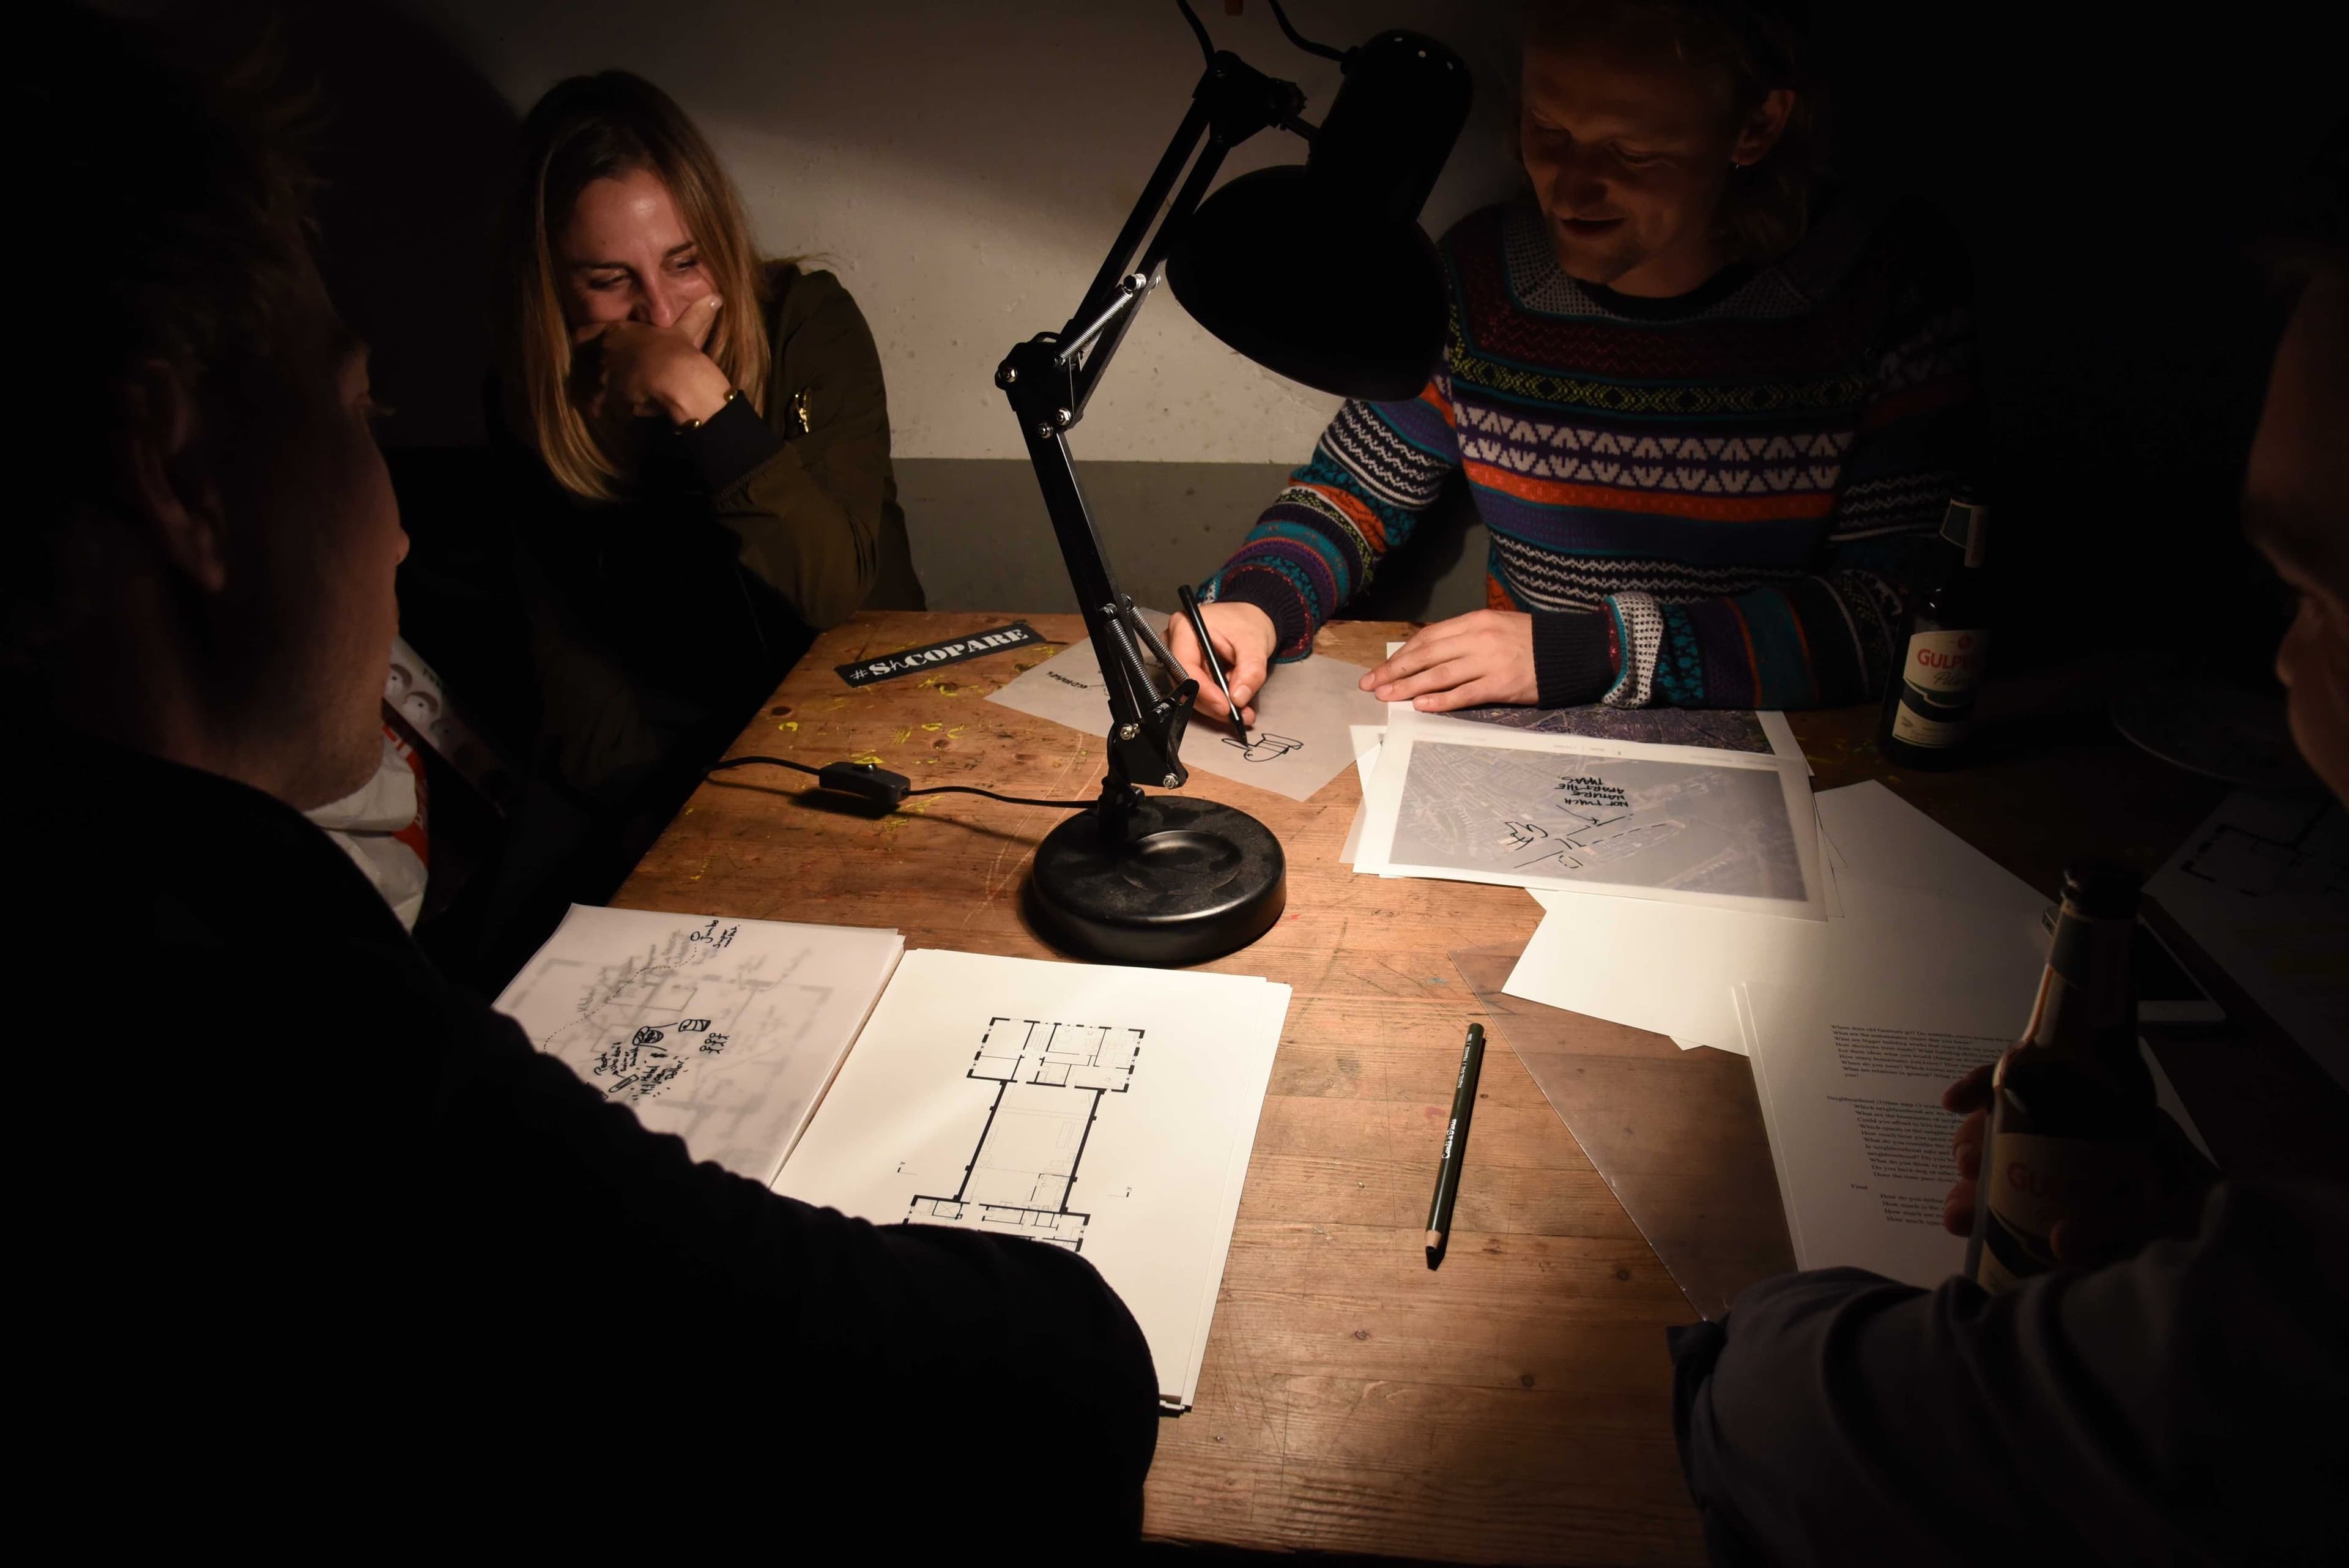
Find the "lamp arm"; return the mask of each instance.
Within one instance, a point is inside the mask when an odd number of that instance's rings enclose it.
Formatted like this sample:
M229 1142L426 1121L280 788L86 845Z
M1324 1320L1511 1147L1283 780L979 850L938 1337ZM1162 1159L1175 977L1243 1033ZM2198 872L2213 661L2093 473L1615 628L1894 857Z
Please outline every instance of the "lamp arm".
M1189 777L1178 753L1198 690L1117 586L1083 496L1066 440L1157 275L1172 238L1206 195L1228 149L1261 130L1296 121L1305 99L1295 85L1266 77L1226 52L1212 56L1187 111L1082 300L1060 333L1040 334L1012 348L995 377L1018 418L1061 555L1101 667L1110 713L1108 767L1099 806L1105 830L1122 835L1141 785L1178 789Z

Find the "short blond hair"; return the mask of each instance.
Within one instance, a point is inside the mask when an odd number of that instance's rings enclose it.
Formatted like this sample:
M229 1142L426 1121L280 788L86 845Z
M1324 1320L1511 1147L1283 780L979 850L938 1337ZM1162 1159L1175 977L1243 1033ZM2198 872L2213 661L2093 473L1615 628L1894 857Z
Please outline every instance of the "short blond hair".
M1528 15L1522 47L1526 52L1601 46L1666 57L1693 69L1718 71L1730 88L1729 111L1741 120L1758 108L1768 92L1783 87L1795 93L1795 108L1770 153L1733 175L1716 215L1716 233L1726 261L1767 262L1792 249L1806 233L1824 155L1824 85L1809 67L1805 37L1783 5L1765 0L1541 0Z
M542 97L523 123L519 176L502 235L497 331L505 418L513 432L534 451L559 485L583 498L611 501L624 493L626 480L567 394L574 346L563 307L553 242L583 190L595 181L648 170L667 185L716 290L729 304L713 327L704 352L755 407L763 411L771 356L764 318L769 292L739 194L705 138L671 98L640 76L616 70L565 79Z

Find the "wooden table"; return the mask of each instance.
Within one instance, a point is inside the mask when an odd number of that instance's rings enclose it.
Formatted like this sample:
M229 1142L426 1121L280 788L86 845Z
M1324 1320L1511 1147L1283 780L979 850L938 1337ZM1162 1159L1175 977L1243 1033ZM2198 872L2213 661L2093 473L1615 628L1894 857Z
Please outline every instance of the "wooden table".
M1665 1327L1697 1315L1520 1064L1506 1050L1487 1057L1469 1166L1444 1269L1424 1267L1422 1228L1461 1040L1479 1004L1446 956L1463 949L1522 947L1539 910L1519 889L1357 876L1337 859L1360 794L1350 768L1305 804L1196 773L1190 792L1241 805L1276 830L1288 853L1288 908L1273 932L1211 969L1262 975L1294 987L1193 1412L1164 1424L1146 1506L1149 1533L1188 1540L1470 1562L1701 1563L1704 1555L1670 1432ZM909 945L1052 958L1021 917L1020 892L1034 844L1067 813L945 794L875 820L811 795L806 776L745 770L700 787L614 900L633 907L902 929ZM733 748L821 763L866 757L926 784L961 783L1035 797L1089 798L1102 774L1102 739L1017 713L984 697L1054 650L1030 648L852 691L832 667L1001 624L1003 615L867 613L820 639ZM1853 711L1795 717L1823 789L1877 775L2044 889L2094 823L2104 843L2150 865L2171 848L2220 793L2102 738L2101 726L2047 726L2054 742L1955 776L1920 779L1885 773L1868 743L1875 715ZM1319 651L1367 665L1406 627L1340 622L1317 639ZM1034 616L1046 637L1081 637L1076 616ZM2095 808L2062 806L2093 780L2105 784Z

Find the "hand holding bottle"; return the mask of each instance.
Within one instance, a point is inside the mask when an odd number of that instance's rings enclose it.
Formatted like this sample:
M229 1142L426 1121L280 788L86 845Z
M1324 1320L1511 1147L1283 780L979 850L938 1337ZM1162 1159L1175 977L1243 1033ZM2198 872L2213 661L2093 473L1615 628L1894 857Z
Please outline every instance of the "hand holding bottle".
M2155 1238L2190 1236L2197 1229L2205 1198L2220 1175L2166 1112L2156 1112L2147 1184L2119 1201L2077 1210L2054 1224L2048 1241L2058 1264L2068 1267L2094 1267L2127 1258ZM1941 1224L1954 1235L1972 1235L1981 1163L1989 1127L1993 1064L1983 1064L1951 1085L1942 1094L1942 1107L1963 1117L1951 1143L1958 1173L1945 1201Z

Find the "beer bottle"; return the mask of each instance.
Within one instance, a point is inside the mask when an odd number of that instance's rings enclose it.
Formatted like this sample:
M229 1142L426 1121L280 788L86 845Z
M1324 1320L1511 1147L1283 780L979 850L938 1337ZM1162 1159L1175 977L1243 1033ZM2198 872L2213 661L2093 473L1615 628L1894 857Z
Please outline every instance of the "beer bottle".
M1968 755L1974 705L1987 655L1991 599L1984 563L1988 507L1961 490L1951 501L1916 602L1909 630L1888 684L1878 734L1879 752L1889 761L1921 770L1961 766Z
M2004 1053L1996 1067L1965 1272L1986 1289L2003 1289L2054 1265L2050 1238L2056 1220L2085 1211L2106 1225L2121 1226L2150 1198L2157 1109L2151 1075L2138 1050L2130 965L2141 881L2126 867L2085 862L2066 869L2058 923L2024 1037Z

